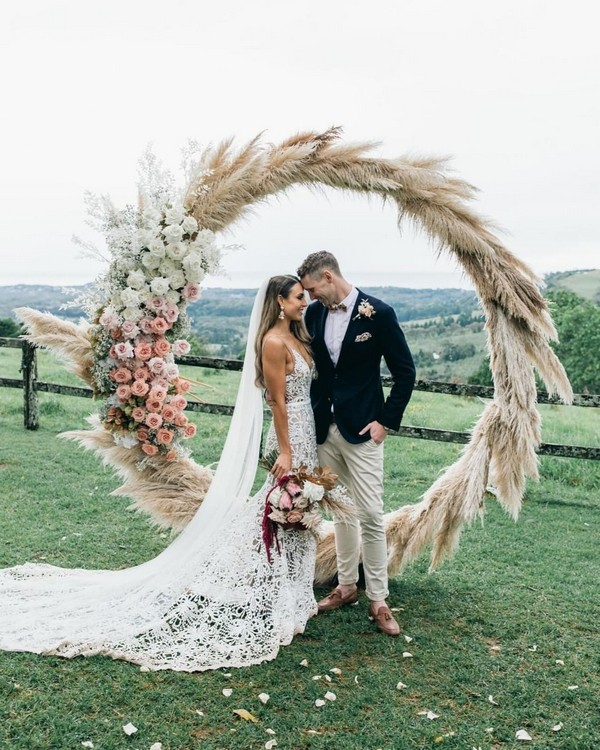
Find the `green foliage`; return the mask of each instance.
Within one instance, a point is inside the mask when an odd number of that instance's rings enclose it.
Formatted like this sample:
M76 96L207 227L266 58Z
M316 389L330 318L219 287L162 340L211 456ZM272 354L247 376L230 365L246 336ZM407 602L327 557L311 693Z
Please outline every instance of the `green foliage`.
M575 392L583 392L600 393L600 307L567 290L549 291L547 296L550 303L552 315L559 333L559 343L553 343L553 347L566 369Z
M489 386L493 386L493 380L490 365L490 359L489 356L484 358L477 370L473 374L468 377L467 382L470 384L475 384Z
M0 318L0 337L17 337L21 334L21 329L18 323L10 318Z

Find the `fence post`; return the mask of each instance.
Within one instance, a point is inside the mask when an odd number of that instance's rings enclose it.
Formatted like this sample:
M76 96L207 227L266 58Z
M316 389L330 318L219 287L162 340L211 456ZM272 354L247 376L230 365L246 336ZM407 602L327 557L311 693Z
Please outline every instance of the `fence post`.
M37 392L37 367L36 346L25 339L22 342L22 354L21 369L23 381L24 403L24 425L27 430L37 430L39 427L39 402Z

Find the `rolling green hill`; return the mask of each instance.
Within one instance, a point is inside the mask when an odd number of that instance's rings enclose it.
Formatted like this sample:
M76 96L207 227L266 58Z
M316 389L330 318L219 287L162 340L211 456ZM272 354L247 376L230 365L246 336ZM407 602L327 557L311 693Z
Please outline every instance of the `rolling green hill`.
M593 269L589 270L583 270L563 272L559 272L548 275L544 278L549 289L565 289L574 293L583 298L591 301L600 304L600 269Z

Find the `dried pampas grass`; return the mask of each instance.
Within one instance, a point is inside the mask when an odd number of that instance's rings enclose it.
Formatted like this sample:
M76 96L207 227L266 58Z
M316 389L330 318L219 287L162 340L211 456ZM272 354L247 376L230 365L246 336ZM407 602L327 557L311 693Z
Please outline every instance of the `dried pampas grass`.
M514 518L518 514L527 476L537 477L536 449L540 440L540 420L536 407L535 366L550 392L569 404L573 396L566 374L548 342L557 336L534 272L500 243L491 224L469 206L476 190L469 184L448 174L445 161L433 158L380 159L371 155L373 144L346 144L339 141L339 129L333 128L322 133L310 132L298 134L278 145L263 145L257 137L237 151L230 140L203 152L185 196L186 208L203 227L220 232L250 213L255 204L299 184L372 194L397 205L399 224L408 219L428 235L439 251L451 254L473 282L484 311L495 394L472 431L472 437L459 459L436 480L421 501L385 515L391 574L398 572L430 544L432 548L432 569L455 550L463 525L482 515L486 487L493 484L497 500ZM66 435L99 452L126 482L115 494L127 495L157 522L178 529L184 526L201 502L210 481L210 471L191 463L137 470L135 453L115 446L111 436L97 429L91 432L73 432ZM89 382L91 352L84 329L24 308L19 311L34 342L50 347L71 362L71 369ZM318 551L316 581L329 581L336 571L335 550L332 524L324 524Z

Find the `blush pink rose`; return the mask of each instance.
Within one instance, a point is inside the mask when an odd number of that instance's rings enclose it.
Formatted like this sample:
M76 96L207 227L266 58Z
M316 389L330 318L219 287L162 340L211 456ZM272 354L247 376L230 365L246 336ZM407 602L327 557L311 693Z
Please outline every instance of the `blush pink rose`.
M184 432L185 437L188 438L194 437L196 435L197 429L196 425L192 423L189 423L185 425Z
M122 367L111 370L110 375L113 380L118 383L127 383L131 381L132 375L130 371L126 368Z
M152 322L152 331L158 334L164 334L171 327L169 323L164 318L160 317L156 317Z
M139 367L141 368L136 369L134 373L134 378L137 380L146 380L150 378L150 372L148 368L144 367Z
M162 311L165 307L166 302L165 298L161 297L153 297L147 306L153 311L158 313Z
M179 315L179 310L177 306L173 303L168 302L165 307L163 313L164 318L170 323L174 323L178 319Z
M135 346L135 354L137 358L143 361L149 360L152 356L152 347L149 343L145 342L141 342Z
M189 282L183 287L182 294L185 299L191 302L197 301L201 295L201 288L199 284L191 282Z
M152 322L151 318L146 317L141 319L138 323L140 330L145 334L149 334L153 333Z
M126 321L122 324L121 328L123 335L127 338L134 338L138 334L140 330L136 324L131 321Z
M163 445L167 445L171 443L175 434L171 430L164 428L158 430L156 437L157 442Z
M146 402L146 407L149 412L160 413L163 405L161 401L157 399L151 399L149 398Z
M185 427L188 423L188 418L181 412L176 412L172 420L173 424L179 427Z
M136 433L136 437L142 442L146 442L149 438L149 434L148 430L144 427L141 427L137 429Z
M163 402L167 395L166 389L159 386L154 386L151 390L149 394L149 399Z
M132 345L128 342L120 342L114 346L116 357L120 359L125 359L133 357L134 351Z
M142 446L142 451L147 454L147 455L152 456L156 455L158 453L158 449L156 446L149 443L144 443Z
M174 418L177 413L174 408L168 405L162 409L162 414L164 421L172 423Z
M152 374L157 375L161 374L165 368L165 363L163 359L159 357L154 357L148 361L148 366Z
M180 378L175 382L175 387L178 394L186 393L190 390L191 386L190 382L184 378Z
M129 385L123 384L118 386L116 390L116 394L119 400L123 402L127 401L131 395L131 389Z
M148 413L145 419L145 424L151 429L158 429L162 426L162 422L163 422L162 418L159 414L153 413Z
M178 378L179 374L179 370L178 366L174 363L168 363L164 370L164 375L168 381L174 381Z
M181 410L185 409L187 405L187 401L182 395L177 395L171 398L170 404L174 409Z
M160 337L155 341L154 346L154 351L157 356L163 357L170 352L171 348L171 344L164 337Z
M165 460L169 462L173 461L175 460L177 456L177 452L173 449L171 449L165 456Z
M146 410L142 407L133 407L131 414L132 418L137 422L143 422L145 418L146 414Z
M136 379L131 387L131 393L135 396L141 397L146 395L149 390L149 386L144 380L140 380Z
M116 345L112 345L109 350L109 357L113 358L111 359L115 359L117 358L115 346Z
M173 353L177 356L185 355L189 353L191 347L190 346L189 342L183 339L178 339L173 342Z

